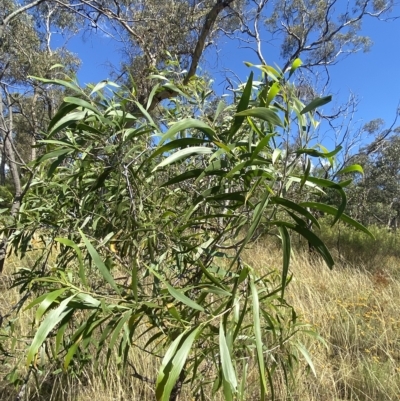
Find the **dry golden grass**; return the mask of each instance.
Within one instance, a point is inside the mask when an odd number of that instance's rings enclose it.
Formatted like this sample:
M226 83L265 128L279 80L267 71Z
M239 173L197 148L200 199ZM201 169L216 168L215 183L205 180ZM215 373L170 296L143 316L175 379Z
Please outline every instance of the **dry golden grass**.
M317 378L307 371L305 363L299 364L295 372L296 384L286 392L282 378L277 378L277 400L338 401L350 400L359 401L391 401L400 400L400 310L398 301L400 297L400 284L398 280L400 259L394 258L386 260L384 268L380 266L367 271L364 266L338 263L331 272L317 257L311 257L305 252L294 252L291 267L293 279L287 290L288 301L293 305L302 319L312 324L326 341L327 347L307 337L302 340L309 348L317 374ZM115 366L111 362L105 383L89 367L79 379L61 375L53 376L45 372L38 376L37 383L31 379L24 399L31 401L79 401L154 400L152 383L143 383L132 377L118 374ZM244 255L245 261L261 272L280 267L281 257L278 248L260 241L249 248ZM17 289L9 289L11 274L17 266L15 261L8 265L0 280L0 312L3 316L11 305L17 301L19 296ZM156 368L154 361L135 351L131 358L146 376L154 379ZM17 393L3 380L9 366L0 366L0 401L16 401ZM30 324L33 311L23 312L16 324L19 330L26 335L31 331ZM182 394L181 401L189 399L187 395Z

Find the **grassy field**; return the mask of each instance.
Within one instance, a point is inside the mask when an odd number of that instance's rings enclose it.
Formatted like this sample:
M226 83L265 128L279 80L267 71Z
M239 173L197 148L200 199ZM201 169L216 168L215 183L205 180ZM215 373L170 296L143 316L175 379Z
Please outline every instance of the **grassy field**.
M325 235L338 263L331 272L320 259L309 255L303 244L297 244L290 267L294 278L288 288L288 299L305 321L314 326L326 342L326 346L307 337L303 339L310 351L317 375L310 373L305 363L299 364L295 372L296 384L287 389L283 384L283 378L278 376L276 382L278 400L337 401L341 400L374 401L392 401L400 399L400 253L395 246L400 237L381 230L373 229L377 239L374 243L361 235L342 228L342 232L326 230ZM0 401L31 400L102 401L125 400L139 401L154 400L153 384L139 381L129 373L119 376L113 364L109 366L107 378L103 380L89 367L78 377L50 374L51 366L31 376L23 396L18 399L18 391L8 384L10 380L10 366L0 364ZM260 240L247 250L244 259L248 263L261 271L279 269L281 256L278 248L269 241ZM18 300L18 290L9 288L12 281L12 273L19 267L20 261L10 260L0 280L0 314L5 315L12 304ZM158 366L144 354L136 354L131 356L136 366L142 366L148 378L154 378ZM30 332L34 311L26 311L15 322L15 330L25 334ZM18 360L18 349L24 349L25 344L15 344L15 355ZM190 399L182 394L180 400Z

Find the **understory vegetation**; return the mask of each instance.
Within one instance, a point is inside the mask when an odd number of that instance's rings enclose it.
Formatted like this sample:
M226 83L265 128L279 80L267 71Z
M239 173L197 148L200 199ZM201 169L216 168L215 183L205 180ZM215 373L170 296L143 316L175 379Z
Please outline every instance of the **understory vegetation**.
M383 229L372 229L378 240L369 244L373 261L364 255L364 248L359 248L360 240L367 240L365 234L359 237L356 231L342 226L340 240L337 234L324 225L327 243L336 244L340 242L349 251L348 258L334 250L337 263L333 271L328 271L319 257L310 257L306 243L296 244L291 267L292 281L287 291L289 302L296 305L296 309L302 320L309 323L325 340L326 345L309 337L300 336L307 346L316 371L316 378L304 362L297 366L293 373L295 381L289 388L289 394L284 385L285 380L280 373L276 378L277 400L302 400L318 401L361 400L388 401L397 400L400 394L399 340L400 314L397 301L400 295L399 268L400 260L392 241L400 241L400 236ZM116 359L111 361L104 381L96 373L90 361L78 378L61 373L54 373L52 363L45 358L45 362L35 373L35 380L29 381L27 395L32 400L49 400L84 401L96 399L100 401L121 400L154 400L153 383L144 382L135 376L135 371L129 367L123 376L119 373ZM279 275L281 255L276 242L263 237L247 249L243 259L258 270ZM22 266L33 265L35 250L22 262L15 259L10 260L1 279L1 315L7 312L7 305L19 301L18 289L10 289L14 273ZM135 351L132 355L132 363L149 378L153 378L158 368L157 360L149 355ZM30 310L24 312L14 323L14 329L20 338L29 338L33 333L30 324L35 315ZM6 380L2 380L0 389L1 399L5 401L14 401L19 391L8 382L13 377L4 365L0 373ZM249 400L252 389L256 390L258 385L249 376ZM206 399L221 400L206 393ZM188 395L183 393L180 399L187 399Z

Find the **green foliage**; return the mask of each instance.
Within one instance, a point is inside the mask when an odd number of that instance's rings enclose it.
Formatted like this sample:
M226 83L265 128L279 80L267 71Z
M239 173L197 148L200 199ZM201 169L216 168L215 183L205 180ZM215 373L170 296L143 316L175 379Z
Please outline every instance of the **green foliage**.
M130 351L138 347L158 358L164 354L154 390L158 400L175 399L182 385L188 385L194 395L208 385L214 393L221 390L226 400L246 399L246 376L239 380L239 376L251 363L258 366L259 398L274 397L273 374L282 368L288 381L294 364L302 354L314 370L304 345L291 339L300 331L308 330L285 299L285 288L290 280L291 232L299 234L312 244L332 269L333 260L325 244L312 230L309 222L319 225L309 208L322 209L318 204L300 205L297 199L329 187L340 195L338 209L332 208L335 221L343 219L357 228L365 229L343 213L347 200L341 184L301 174L298 165L310 149L290 150L278 144L296 125L308 130L317 124L311 112L327 100L317 100L306 106L296 97L293 85L277 70L262 65L261 74L274 77L280 88L254 83L252 73L236 104L218 108L214 118L182 118L178 108L169 109L167 132L157 127L149 113L141 106L134 115L128 111L139 104L131 94L111 83L95 85L90 94L73 81L40 80L69 88L73 92L67 97L50 123L47 138L41 141L45 150L35 163L36 174L18 215L17 228L11 239L15 251L23 254L25 241L37 231L44 234L48 245L31 270L21 270L17 281L24 291L34 291L36 298L28 307L38 307L35 320L36 334L27 351L26 364L34 368L41 349L51 349L51 357L66 371L74 371L89 358L99 362L105 354L106 364L114 357L121 371L130 367ZM284 256L282 272L263 275L243 262L241 253L259 230L281 238ZM195 99L202 82L194 82L185 89L186 98ZM55 243L59 244L55 262L48 261ZM332 157L333 153L322 153L318 157Z

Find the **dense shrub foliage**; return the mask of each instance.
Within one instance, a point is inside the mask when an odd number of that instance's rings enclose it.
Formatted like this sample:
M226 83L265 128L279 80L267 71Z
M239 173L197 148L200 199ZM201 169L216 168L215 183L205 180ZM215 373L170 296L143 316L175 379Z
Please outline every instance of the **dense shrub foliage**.
M31 301L27 308L35 308L35 334L26 351L25 363L34 371L49 357L58 368L78 374L86 363L98 360L107 363L115 357L121 371L130 367L138 378L145 379L130 361L130 350L144 350L160 360L154 389L158 400L175 400L184 385L199 396L210 385L215 393L221 389L226 400L246 398L248 370L258 366L258 398L263 399L274 391L272 376L279 367L288 379L299 354L314 368L305 348L295 337L297 332L310 329L297 318L295 310L285 299L291 248L291 231L304 237L331 269L334 261L325 245L311 228L320 226L313 209L332 215L335 223L340 219L368 233L366 229L343 213L347 200L342 183L310 176L311 157L324 158L332 163L337 150L329 153L320 147L290 149L284 140L294 128L305 134L317 125L312 112L331 98L315 99L306 106L295 96L296 90L283 73L268 66L261 66L262 82L254 82L252 73L246 84L240 88L237 103L230 105L220 102L214 111L208 103L203 80L194 81L185 93L160 75L158 80L183 97L165 114L166 130L161 129L133 95L110 83L104 82L83 90L72 80L41 80L44 84L65 86L70 92L49 125L46 138L40 142L46 149L32 167L36 172L16 219L8 227L14 251L23 256L32 237L40 236L47 245L33 267L19 270L16 283ZM260 233L278 236L282 244L283 262L278 281L275 271L263 274L242 261L242 250ZM325 187L337 191L340 200L337 208L318 202ZM188 119L179 105L198 101L199 112ZM344 172L361 171L360 166L347 166ZM296 59L288 76L301 64Z

